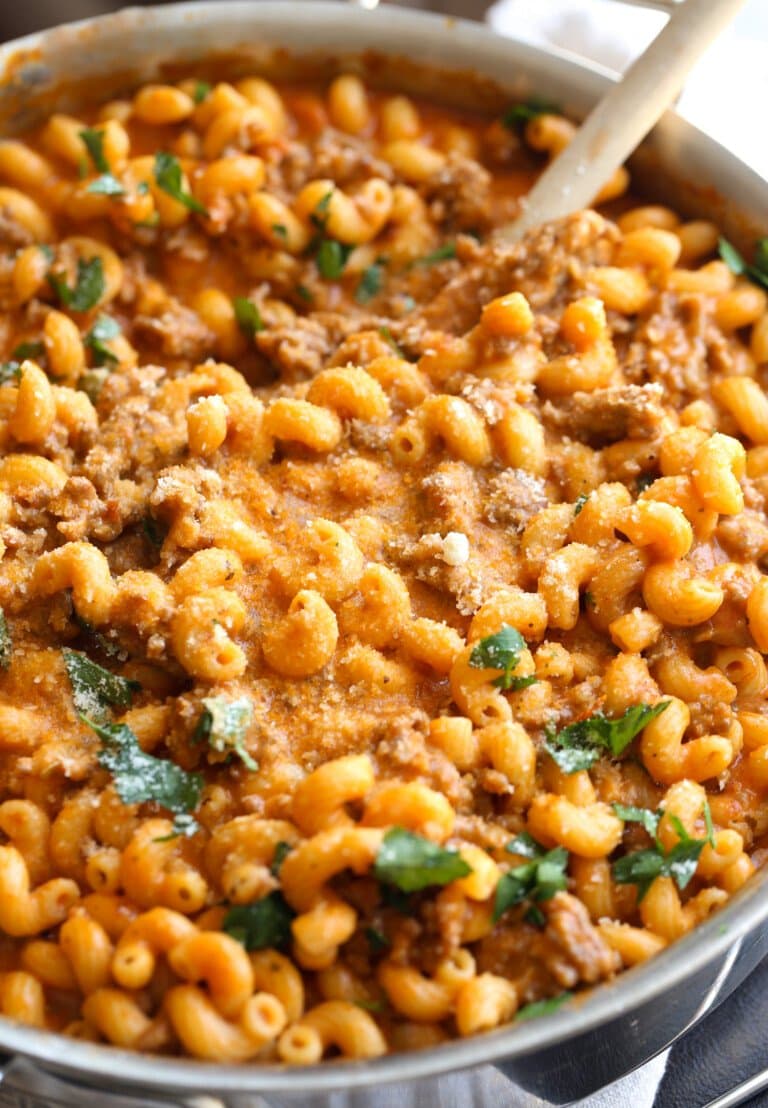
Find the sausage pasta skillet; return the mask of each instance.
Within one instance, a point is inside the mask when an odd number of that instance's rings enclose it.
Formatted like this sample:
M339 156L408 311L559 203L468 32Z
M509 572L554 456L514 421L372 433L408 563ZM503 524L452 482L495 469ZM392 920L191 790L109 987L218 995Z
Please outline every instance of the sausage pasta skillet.
M574 133L566 118L532 101L494 121L371 90L348 74L322 90L264 82L156 84L76 118L57 113L32 135L0 143L0 449L0 830L0 1010L9 1018L124 1047L227 1061L317 1062L329 1053L358 1059L431 1044L551 1010L577 992L653 955L720 907L763 860L768 780L768 575L768 485L766 249L749 265L708 221L682 222L669 207L632 205L623 169L586 211L543 227L512 247L493 239L543 165Z

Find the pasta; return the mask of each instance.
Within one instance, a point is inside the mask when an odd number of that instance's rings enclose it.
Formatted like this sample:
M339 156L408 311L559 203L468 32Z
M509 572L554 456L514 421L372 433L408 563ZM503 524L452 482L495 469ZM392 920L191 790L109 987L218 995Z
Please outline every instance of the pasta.
M627 170L615 174L588 210L539 229L511 248L493 240L544 163L572 139L572 122L528 104L493 120L370 89L358 75L341 74L326 88L274 85L262 78L153 84L81 116L53 114L37 132L0 143L0 297L0 934L0 1011L4 1017L122 1047L217 1061L313 1064L330 1055L361 1059L487 1031L650 958L721 906L755 871L768 833L768 491L768 302L712 225L630 197Z

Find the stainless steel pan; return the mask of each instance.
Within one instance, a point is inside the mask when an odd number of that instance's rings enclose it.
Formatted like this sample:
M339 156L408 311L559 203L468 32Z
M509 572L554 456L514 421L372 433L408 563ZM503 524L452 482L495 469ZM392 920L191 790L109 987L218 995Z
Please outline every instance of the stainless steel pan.
M0 1019L0 1049L10 1061L6 1079L23 1082L36 1070L53 1076L41 1098L24 1103L125 1106L217 1096L232 1108L253 1104L252 1094L260 1093L269 1104L317 1104L336 1090L348 1090L353 1104L375 1104L379 1087L390 1082L418 1082L490 1062L517 1084L559 1105L577 1099L622 1075L662 1050L732 991L768 951L768 874L760 874L712 919L651 961L598 988L550 1017L428 1050L361 1063L336 1063L305 1069L253 1065L233 1066L145 1056L63 1038ZM222 2L130 10L23 39L0 48L0 126L7 132L18 130L56 105L74 106L86 92L107 96L135 80L152 78L198 60L219 56L223 65L260 68L268 74L328 74L351 65L379 82L426 91L450 101L500 106L505 98L537 91L556 99L577 116L589 110L612 77L567 55L503 39L477 25L388 7L375 12L356 10L347 4ZM768 184L678 115L669 112L635 159L636 179L652 182L651 196L667 199L689 213L715 217L737 241L768 229ZM418 1085L411 1085L413 1103L418 1099Z

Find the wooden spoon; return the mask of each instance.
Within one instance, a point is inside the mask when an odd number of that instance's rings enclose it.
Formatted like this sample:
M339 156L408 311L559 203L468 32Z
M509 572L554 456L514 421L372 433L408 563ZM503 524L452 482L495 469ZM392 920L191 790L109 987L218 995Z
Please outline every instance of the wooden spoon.
M497 239L508 242L517 240L528 230L545 222L590 206L601 188L649 132L680 90L690 70L706 49L735 16L746 0L686 0L677 7L660 33L592 111L569 144L550 164L525 198L523 210L516 221L498 230Z

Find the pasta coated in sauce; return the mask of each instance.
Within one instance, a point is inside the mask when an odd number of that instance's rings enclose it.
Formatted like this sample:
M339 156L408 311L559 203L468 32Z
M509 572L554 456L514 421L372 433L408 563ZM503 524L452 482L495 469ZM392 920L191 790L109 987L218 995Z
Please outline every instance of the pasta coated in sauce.
M715 257L718 229L657 205L631 206L624 169L595 198L613 217L589 210L541 228L511 248L492 239L540 168L574 133L565 117L527 109L493 121L370 90L347 74L323 90L274 86L261 78L148 86L78 118L56 113L33 135L0 143L0 547L0 1011L9 1018L124 1047L224 1061L316 1062L331 1053L359 1059L482 1032L650 957L719 908L762 862L768 782L768 594L766 294Z

